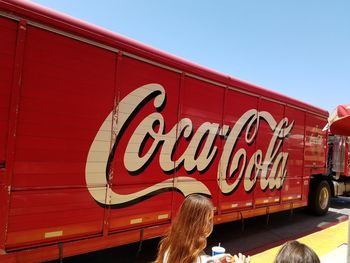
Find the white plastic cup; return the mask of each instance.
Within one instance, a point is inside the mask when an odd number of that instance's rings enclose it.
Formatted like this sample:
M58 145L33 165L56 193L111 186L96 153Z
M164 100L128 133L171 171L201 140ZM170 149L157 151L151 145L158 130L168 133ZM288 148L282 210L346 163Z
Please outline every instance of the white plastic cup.
M212 248L212 256L223 254L225 253L225 248L220 246L215 246L213 247Z

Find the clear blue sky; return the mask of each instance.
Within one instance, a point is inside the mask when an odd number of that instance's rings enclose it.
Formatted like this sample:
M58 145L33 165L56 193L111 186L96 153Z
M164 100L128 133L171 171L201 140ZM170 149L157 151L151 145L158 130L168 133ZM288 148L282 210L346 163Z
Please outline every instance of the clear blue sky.
M102 0L35 0L35 2L108 29L199 64L298 99L330 111L338 104L350 103L350 0L331 1L327 0L292 0L288 1L274 0L224 0L220 1L200 0L127 0Z

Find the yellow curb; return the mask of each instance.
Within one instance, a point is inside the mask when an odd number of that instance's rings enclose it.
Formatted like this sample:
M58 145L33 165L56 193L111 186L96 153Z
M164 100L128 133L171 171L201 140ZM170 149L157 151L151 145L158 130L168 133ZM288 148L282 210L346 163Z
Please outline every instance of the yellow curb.
M311 234L307 236L297 239L298 241L307 245L313 249L319 257L323 256L340 246L342 244L347 243L348 233L348 221L345 221L336 225L317 232ZM270 249L258 254L251 256L251 263L266 263L273 262L278 252L282 245Z

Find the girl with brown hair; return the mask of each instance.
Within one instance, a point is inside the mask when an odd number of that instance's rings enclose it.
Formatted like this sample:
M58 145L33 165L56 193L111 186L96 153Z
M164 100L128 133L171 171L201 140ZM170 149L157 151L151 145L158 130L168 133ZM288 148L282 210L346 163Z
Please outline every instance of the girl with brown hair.
M154 263L204 263L211 260L213 262L211 258L203 253L203 250L206 246L207 242L207 238L211 233L213 229L213 206L210 200L202 195L192 194L186 198L181 206L178 214L165 237L161 240L157 257ZM218 258L219 262L233 262L233 258L228 254L224 254Z
M301 243L297 241L290 241L283 245L283 246L280 250L274 262L275 263L320 263L320 261L316 253L310 248L304 244Z

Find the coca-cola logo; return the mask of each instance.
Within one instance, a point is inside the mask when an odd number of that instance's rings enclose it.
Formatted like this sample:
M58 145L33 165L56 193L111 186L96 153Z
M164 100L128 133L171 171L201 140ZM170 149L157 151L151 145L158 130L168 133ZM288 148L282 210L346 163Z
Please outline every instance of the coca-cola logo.
M121 100L115 111L124 113L117 116L113 111L109 114L100 128L90 148L86 164L86 181L89 192L96 201L104 205L125 206L166 191L173 190L179 191L185 196L194 193L211 195L210 191L204 183L190 176L182 176L176 178L192 182L190 187L186 184L173 184L173 178L169 178L137 192L128 194L120 194L112 190L108 182L113 175L111 167L118 144L122 140L126 129L130 123L134 121L136 114L147 104L153 103L154 111L140 121L130 138L123 156L117 156L123 159L123 165L128 172L133 175L139 174L152 162L158 162L161 169L166 175L182 168L190 175L194 171L205 173L211 166L215 158L220 158L217 172L217 182L222 193L226 195L231 194L236 190L242 178L245 192L251 191L256 184L259 176L261 189L279 190L282 186L287 174L288 152L282 152L282 141L289 135L295 122L289 122L287 118L282 118L278 123L269 112L252 109L247 110L235 123L232 128L224 124L221 128L219 123L205 122L200 125L198 129L194 130L191 119L187 118L180 119L169 131L165 132L165 120L162 111L166 105L166 92L161 85L152 83L140 87L136 89ZM265 122L271 130L272 135L265 153L259 148L249 157L244 147L237 149L237 144L240 138L244 138L246 146L251 145L256 139L261 122ZM189 141L188 145L175 161L174 154L179 141L184 138ZM112 145L104 140L106 132L110 131L113 122L119 124L114 126ZM221 150L215 145L215 141L218 136L223 137L224 144ZM151 140L151 145L144 154L141 149L147 140ZM96 186L107 187L107 199L106 193ZM156 152L159 157L155 160Z

